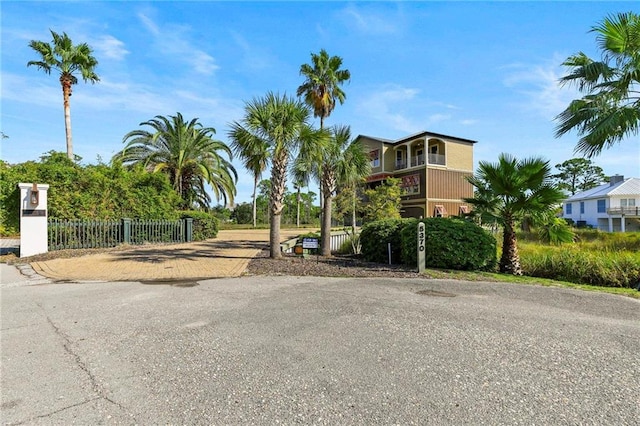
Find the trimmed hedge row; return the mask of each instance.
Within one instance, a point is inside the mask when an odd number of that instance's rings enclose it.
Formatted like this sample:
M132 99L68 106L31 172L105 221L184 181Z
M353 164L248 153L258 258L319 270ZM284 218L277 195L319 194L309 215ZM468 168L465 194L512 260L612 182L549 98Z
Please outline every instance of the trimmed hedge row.
M472 222L455 218L427 218L421 220L425 225L427 250L426 255L426 266L434 268L465 270L494 270L497 263L496 241L494 237ZM361 234L362 252L364 258L369 261L383 263L389 262L389 244L391 244L391 263L404 263L410 265L417 265L417 229L419 221L415 219L388 219L368 223L363 226Z

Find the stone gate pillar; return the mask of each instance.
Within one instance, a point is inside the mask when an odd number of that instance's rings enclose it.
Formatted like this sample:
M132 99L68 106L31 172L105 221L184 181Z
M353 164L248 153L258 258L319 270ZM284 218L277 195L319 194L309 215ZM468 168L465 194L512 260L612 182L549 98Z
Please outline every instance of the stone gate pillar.
M47 218L47 193L49 185L45 184L25 183L19 183L20 195L20 257L25 257L48 252Z

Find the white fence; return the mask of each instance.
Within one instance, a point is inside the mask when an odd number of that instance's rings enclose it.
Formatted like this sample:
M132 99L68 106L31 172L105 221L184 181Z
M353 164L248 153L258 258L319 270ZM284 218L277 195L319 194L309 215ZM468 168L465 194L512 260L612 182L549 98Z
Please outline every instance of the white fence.
M332 252L337 251L341 247L344 242L349 240L349 233L341 230L336 231L332 231L330 239L330 247ZM283 253L294 253L294 248L297 242L298 238L297 237L281 243L281 249Z

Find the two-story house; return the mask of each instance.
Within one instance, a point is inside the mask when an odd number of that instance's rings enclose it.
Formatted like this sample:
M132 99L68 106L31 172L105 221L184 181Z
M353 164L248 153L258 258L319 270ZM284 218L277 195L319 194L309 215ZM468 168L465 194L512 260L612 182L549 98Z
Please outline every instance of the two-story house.
M606 232L617 232L640 231L640 178L628 178L618 175L610 177L610 182L589 190L578 193L570 197L563 202L563 217L571 220L579 226L590 226Z
M389 177L399 178L403 189L401 217L438 217L456 216L469 211L469 206L463 202L463 198L473 197L473 187L465 178L473 174L473 147L476 141L425 131L396 140L360 135L357 138L369 153L372 169L371 174L367 179L367 186L374 187Z

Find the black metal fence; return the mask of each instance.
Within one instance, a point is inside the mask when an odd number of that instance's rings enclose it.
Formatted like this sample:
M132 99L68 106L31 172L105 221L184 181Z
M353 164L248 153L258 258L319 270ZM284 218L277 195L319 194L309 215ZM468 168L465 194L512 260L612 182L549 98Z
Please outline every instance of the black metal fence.
M142 220L122 219L118 221L96 220L70 220L48 219L48 250L113 247L123 244L164 243L187 242L192 241L193 231L193 219L188 218L180 220Z

